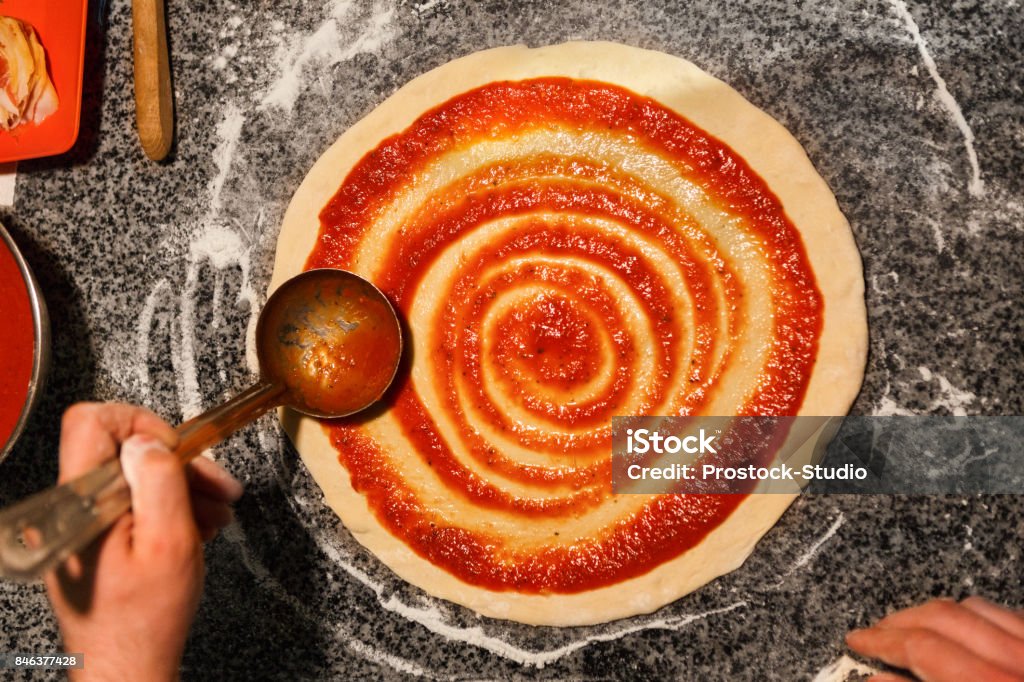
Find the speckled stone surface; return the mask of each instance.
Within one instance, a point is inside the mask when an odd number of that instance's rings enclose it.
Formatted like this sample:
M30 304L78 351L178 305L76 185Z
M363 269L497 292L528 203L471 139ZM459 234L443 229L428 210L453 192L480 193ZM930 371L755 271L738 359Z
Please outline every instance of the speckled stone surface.
M114 399L145 403L172 421L194 413L248 384L245 329L263 299L279 223L292 192L320 153L345 129L411 77L460 55L509 43L545 44L574 38L614 40L684 56L729 83L792 130L834 190L865 258L872 354L856 413L1020 414L1024 405L1024 203L1024 92L1024 12L1017 2L683 3L659 0L628 4L428 0L418 2L168 1L178 126L174 157L164 165L144 161L135 139L131 83L130 5L112 0L104 18L106 30L91 29L82 136L71 154L20 164L15 206L1 213L41 280L53 314L54 368L43 405L14 454L0 466L0 504L9 503L55 480L59 414L77 399ZM1024 505L1019 497L806 497L797 501L742 568L652 615L591 628L545 629L487 620L427 596L394 577L341 527L270 417L220 447L216 455L248 485L234 525L208 548L208 584L183 664L186 679L440 678L467 679L808 679L845 652L842 635L894 609L938 595L980 594L1022 607ZM41 589L0 584L0 650L42 652L55 648L58 634Z

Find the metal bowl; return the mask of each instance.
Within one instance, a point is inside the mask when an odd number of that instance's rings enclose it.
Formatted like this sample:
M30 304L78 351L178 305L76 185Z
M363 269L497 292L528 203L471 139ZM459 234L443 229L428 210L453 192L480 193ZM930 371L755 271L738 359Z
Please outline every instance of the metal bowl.
M12 255L20 270L26 286L32 312L34 340L33 357L33 366L26 397L18 420L14 429L0 451L0 461L6 458L23 432L26 424L37 405L43 392L44 382L50 366L51 339L48 312L39 285L19 250L4 226L0 223L0 239Z

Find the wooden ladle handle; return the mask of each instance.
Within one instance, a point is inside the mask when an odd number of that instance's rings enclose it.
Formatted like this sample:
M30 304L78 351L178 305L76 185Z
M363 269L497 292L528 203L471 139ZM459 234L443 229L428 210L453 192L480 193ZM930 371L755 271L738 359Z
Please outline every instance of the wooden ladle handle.
M134 43L134 86L137 128L142 148L150 159L158 161L166 157L172 144L174 124L174 118L164 5L163 0L133 0L132 5Z

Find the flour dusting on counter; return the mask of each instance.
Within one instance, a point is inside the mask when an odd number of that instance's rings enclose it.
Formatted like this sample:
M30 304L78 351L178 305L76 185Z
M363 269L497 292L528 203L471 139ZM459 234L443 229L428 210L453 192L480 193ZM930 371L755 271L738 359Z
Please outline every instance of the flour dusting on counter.
M412 5L415 11L420 14L427 12L442 4L445 0L426 0L423 2Z
M349 638L346 643L355 653L369 660L381 663L401 673L419 678L434 679L440 679L423 668L401 657L370 645L355 638Z
M275 107L290 113L300 93L315 78L319 78L333 66L362 53L377 51L383 44L392 40L395 34L393 24L394 8L379 2L374 4L371 17L361 24L353 16L353 3L349 0L334 0L331 15L307 38L286 38L279 44L274 62L283 64L282 72L261 100L261 109ZM347 27L353 23L356 27L354 32Z
M188 270L180 301L181 349L179 375L179 396L183 413L188 417L194 416L203 410L202 393L199 386L196 359L195 305L197 298L200 268L205 260L217 270L221 271L237 265L241 271L241 285L237 297L250 305L250 321L246 331L246 342L247 356L255 356L255 327L258 316L258 300L250 282L250 268L248 250L237 233L227 228L214 225L205 228L191 243ZM254 357L248 361L252 367L256 362ZM221 286L219 280L216 285Z
M216 131L220 140L213 154L213 161L217 168L217 172L209 184L211 216L221 209L221 194L231 166L245 120L245 116L234 103L229 103L225 108L224 115L217 127Z
M837 660L820 670L811 682L847 682L852 679L860 680L867 676L882 672L881 670L859 662L844 654Z
M791 573L809 563L814 557L825 543L829 541L837 532L844 522L845 517L841 510L835 520L828 530L809 547L804 554L799 557L790 568L788 572Z
M915 368L906 368L906 372L920 377L919 382L909 378L905 381L900 381L896 387L901 393L914 385L927 391L930 399L927 403L917 410L910 409L894 400L892 396L893 390L892 382L887 383L878 402L870 414L877 416L910 416L918 414L940 414L947 413L956 417L969 416L971 407L976 414L978 402L984 404L984 400L980 400L976 394L968 390L956 387L948 378L923 365Z
M911 416L917 413L900 405L894 400L888 392L882 396L877 405L871 413L874 416Z
M160 279L147 296L139 316L136 333L137 345L136 351L140 361L135 365L141 390L141 398L143 402L148 402L151 398L150 393L148 360L150 347L150 340L155 312L158 305L164 304L170 293L170 283L165 279Z
M931 54L915 20L903 0L888 0L898 16L904 21L907 30L918 49L927 70L936 86L936 97L942 106L946 109L963 136L965 148L972 171L972 175L967 185L968 191L974 197L984 196L984 184L982 180L978 157L974 145L975 137L957 101L950 92L945 81L938 72L937 66Z
M258 370L255 348L255 332L260 300L251 282L250 245L245 242L243 234L227 226L221 218L223 189L234 164L241 132L247 118L235 104L229 102L216 129L218 141L212 156L216 172L208 183L209 204L206 213L189 240L185 279L176 300L177 331L171 330L170 348L181 413L187 418L202 412L205 403L199 381L197 353L196 305L200 286L200 270L206 263L215 271L212 296L214 318L210 322L215 328L220 322L219 310L226 285L221 274L232 268L238 268L241 278L234 303L247 303L250 312L244 336L247 363L252 373ZM140 360L139 378L145 401L149 398L149 368L147 364L155 312L159 306L173 305L171 286L167 279L160 279L147 297L138 321L136 353Z
M977 396L972 392L956 388L948 379L924 366L919 366L918 371L925 382L936 382L938 386L938 395L931 404L930 410L946 409L954 416L968 416L967 407L976 402Z

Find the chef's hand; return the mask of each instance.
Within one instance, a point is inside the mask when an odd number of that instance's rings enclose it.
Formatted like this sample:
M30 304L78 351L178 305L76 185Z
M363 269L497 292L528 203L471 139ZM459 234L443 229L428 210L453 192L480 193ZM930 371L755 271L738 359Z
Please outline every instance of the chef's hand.
M993 682L1024 682L1024 614L999 606L979 597L970 597L959 603L945 599L939 599L889 615L870 628L849 632L846 643L854 650L866 656L880 659L893 666L908 670L925 682L958 682L966 680ZM892 682L909 679L901 676L885 673L869 678L877 682Z
M131 405L94 403L73 405L64 415L60 444L60 482L67 482L119 453L131 491L132 511L116 522L102 538L49 574L45 583L64 638L64 651L84 653L84 669L76 671L75 679L101 679L176 680L185 641L198 605L204 573L201 540L208 540L233 519L229 503L241 497L242 485L216 463L201 457L185 468L171 451L178 439L173 429L152 412Z

